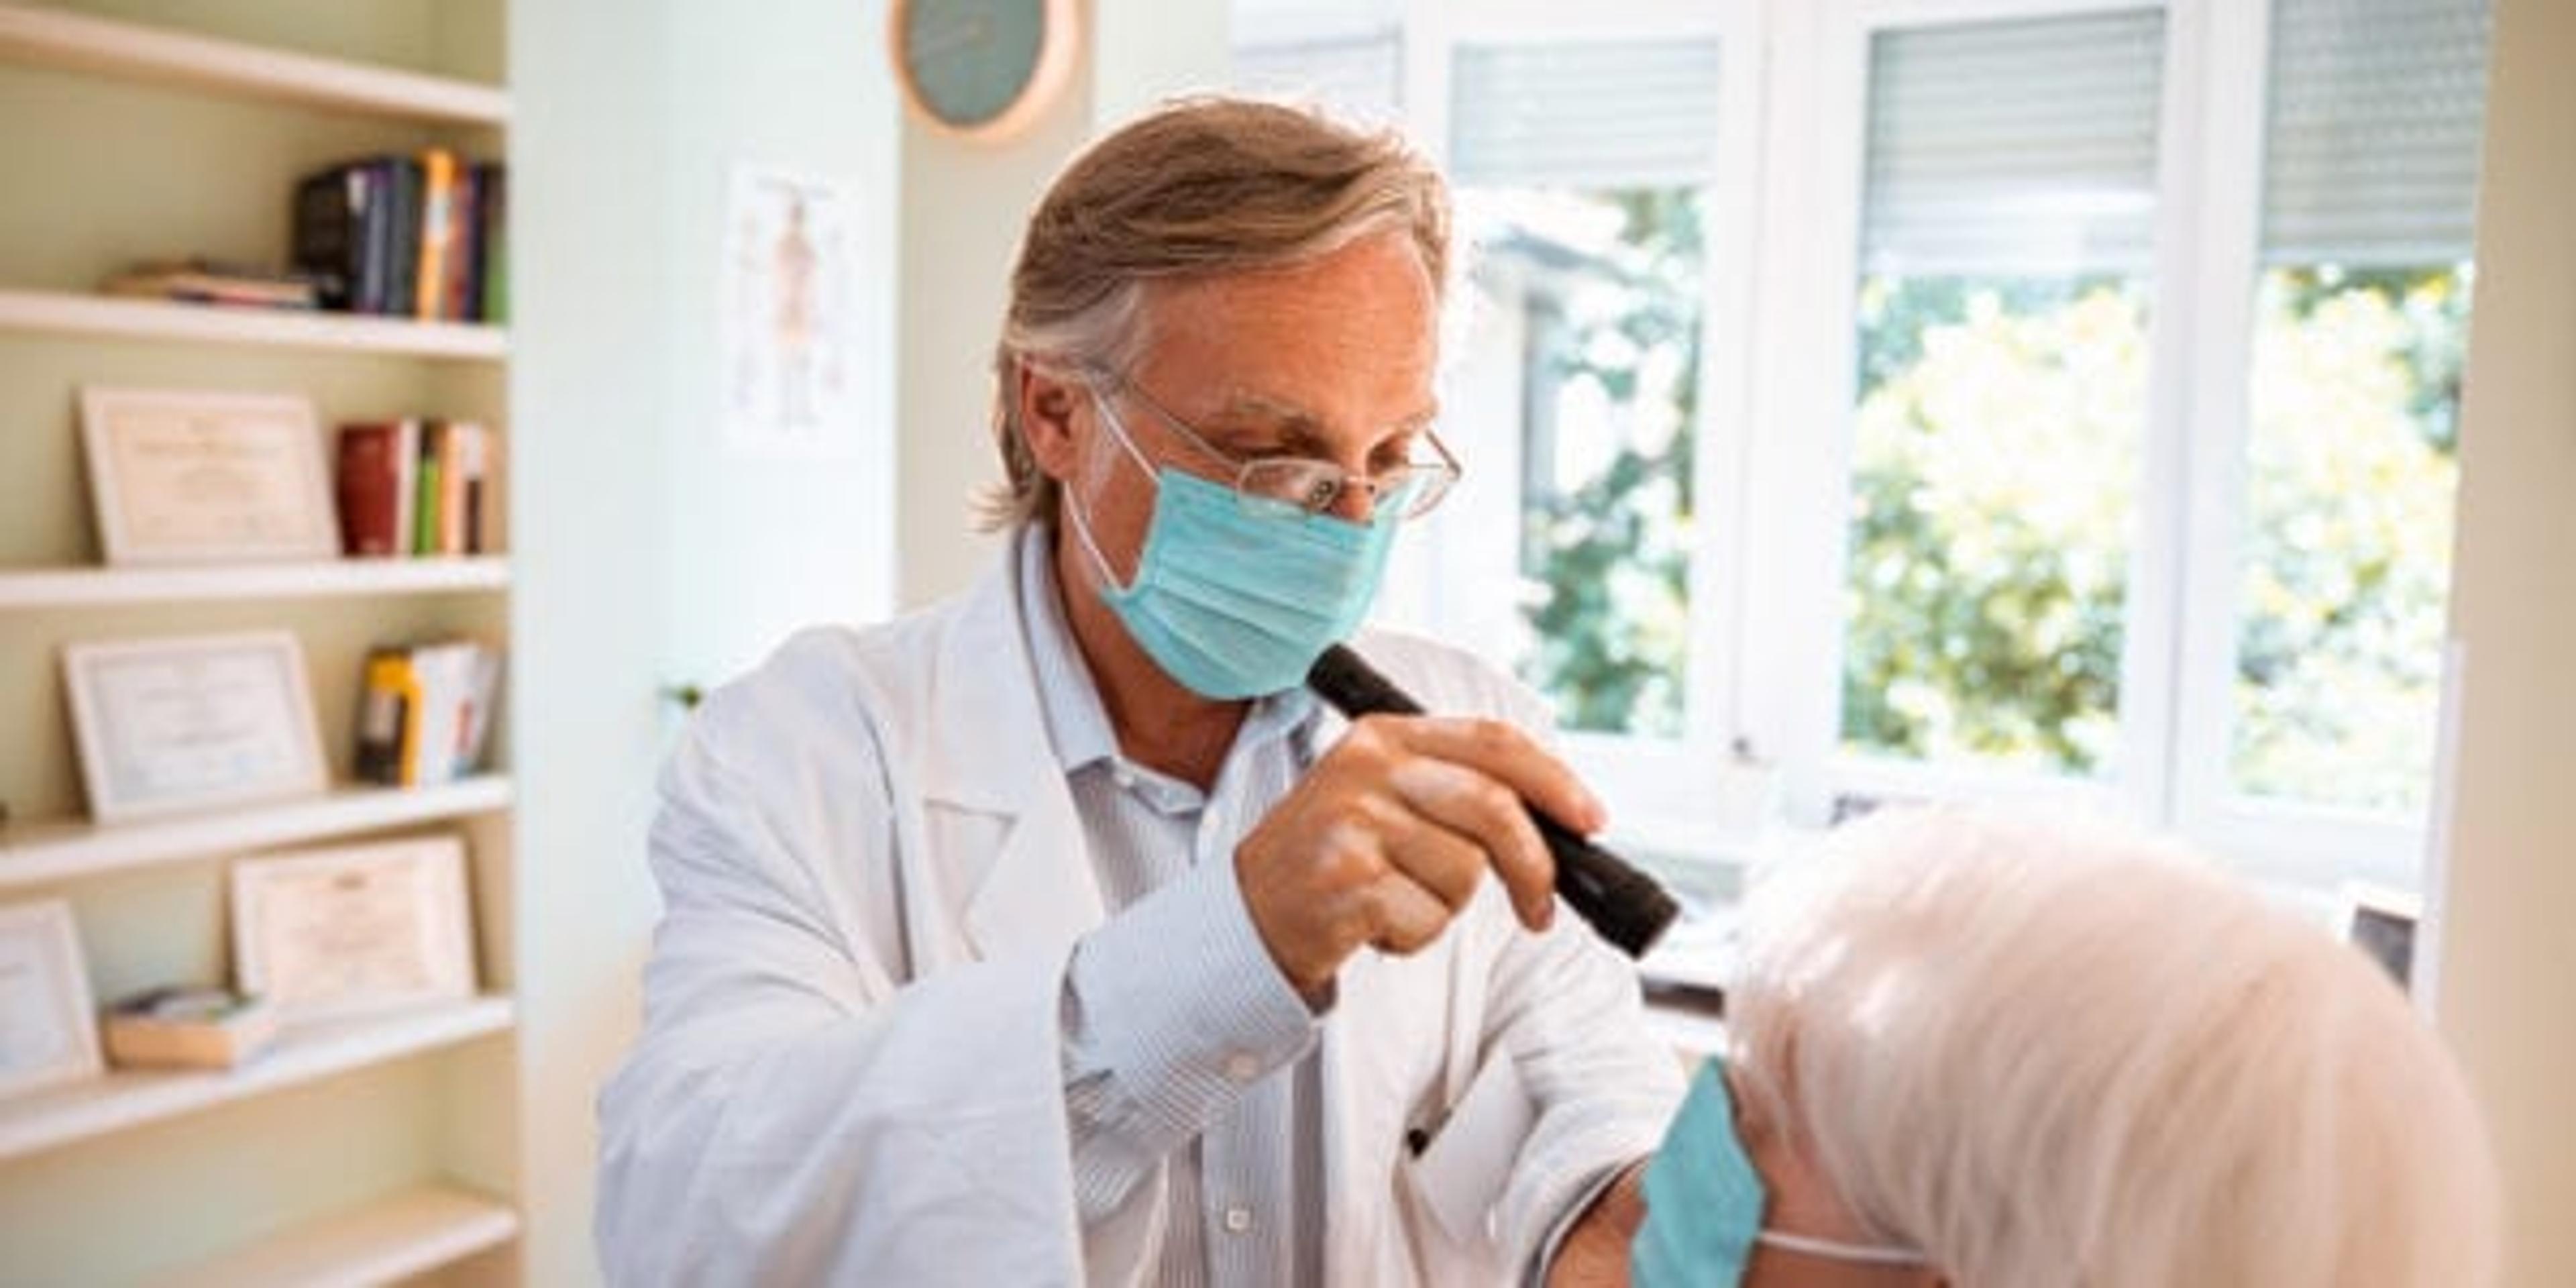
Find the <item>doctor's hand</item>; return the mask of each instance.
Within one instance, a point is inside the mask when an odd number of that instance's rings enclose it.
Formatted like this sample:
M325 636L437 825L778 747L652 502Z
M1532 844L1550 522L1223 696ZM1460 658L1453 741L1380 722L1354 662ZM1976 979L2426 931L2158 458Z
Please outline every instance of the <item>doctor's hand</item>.
M1522 924L1543 931L1554 918L1554 862L1523 807L1524 800L1579 832L1596 832L1605 820L1602 808L1566 766L1509 722L1459 718L1375 715L1363 718L1243 840L1234 853L1238 880L1255 927L1288 981L1308 999L1320 998L1345 959L1364 945L1403 956L1432 943L1470 900L1489 867L1503 881Z

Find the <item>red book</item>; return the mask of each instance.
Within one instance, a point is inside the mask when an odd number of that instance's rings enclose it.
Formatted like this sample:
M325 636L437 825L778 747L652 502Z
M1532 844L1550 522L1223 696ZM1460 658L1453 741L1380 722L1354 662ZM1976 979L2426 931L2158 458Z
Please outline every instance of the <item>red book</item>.
M390 557L404 552L400 525L404 446L398 423L349 424L340 428L337 474L337 496L344 554L360 557Z

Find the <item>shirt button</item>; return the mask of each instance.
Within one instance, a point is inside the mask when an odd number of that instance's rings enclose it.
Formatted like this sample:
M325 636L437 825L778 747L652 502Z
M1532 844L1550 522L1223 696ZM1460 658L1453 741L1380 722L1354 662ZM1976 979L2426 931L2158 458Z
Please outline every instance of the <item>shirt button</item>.
M1236 1083L1248 1083L1258 1076L1260 1069L1259 1061L1251 1054L1239 1052L1228 1057L1224 1064L1224 1071L1227 1077Z
M1252 1214L1247 1208L1237 1206L1228 1208L1224 1214L1224 1223L1227 1230L1234 1233L1242 1233L1250 1229L1252 1222Z

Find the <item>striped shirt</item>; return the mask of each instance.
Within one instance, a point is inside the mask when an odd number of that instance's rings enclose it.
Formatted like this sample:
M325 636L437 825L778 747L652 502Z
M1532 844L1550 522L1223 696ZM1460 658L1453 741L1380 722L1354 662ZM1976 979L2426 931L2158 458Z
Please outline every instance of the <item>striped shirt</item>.
M1302 689L1255 703L1208 792L1127 760L1065 618L1045 530L1033 526L1020 535L1022 617L1048 735L1063 766L1110 919L1081 940L1068 967L1063 994L1063 1060L1076 1196L1087 1240L1147 1229L1158 1195L1165 1214L1147 1282L1168 1287L1305 1284L1321 1280L1323 1244L1319 1019L1284 979L1259 938L1235 880L1233 849L1311 765L1318 707Z

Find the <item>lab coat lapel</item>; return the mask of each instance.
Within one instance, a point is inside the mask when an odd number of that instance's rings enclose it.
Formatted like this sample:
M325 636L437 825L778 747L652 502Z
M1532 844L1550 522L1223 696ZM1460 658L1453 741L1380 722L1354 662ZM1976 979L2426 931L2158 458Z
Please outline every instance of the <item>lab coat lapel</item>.
M1018 556L1007 551L973 591L943 637L928 699L933 713L922 766L924 796L934 833L967 840L960 851L940 856L942 866L970 889L963 921L970 950L979 958L1006 952L1059 951L1103 919L1103 906L1064 774L1046 733L1021 618Z

